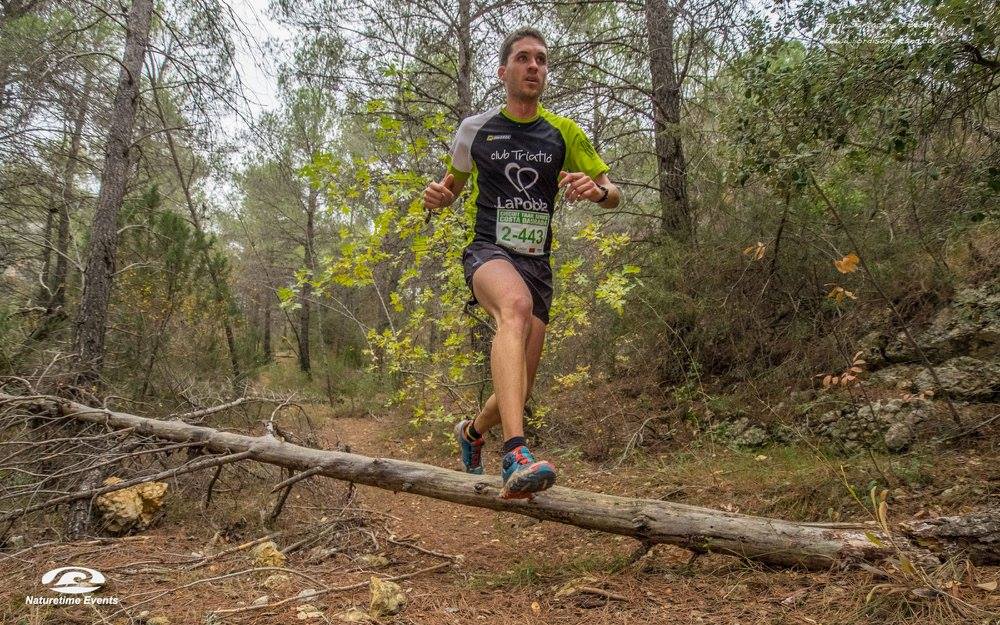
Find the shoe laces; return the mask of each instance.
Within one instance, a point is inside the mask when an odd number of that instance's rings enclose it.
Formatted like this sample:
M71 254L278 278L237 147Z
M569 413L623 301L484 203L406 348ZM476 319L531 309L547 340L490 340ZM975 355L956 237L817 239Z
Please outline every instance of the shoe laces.
M521 446L516 448L511 452L514 462L520 465L528 465L536 462L536 460L530 451L526 446Z

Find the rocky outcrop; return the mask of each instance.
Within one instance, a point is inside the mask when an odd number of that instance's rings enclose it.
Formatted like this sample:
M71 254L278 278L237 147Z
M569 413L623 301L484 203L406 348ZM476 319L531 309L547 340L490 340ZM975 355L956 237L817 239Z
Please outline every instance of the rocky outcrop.
M956 293L949 305L940 310L926 327L914 330L912 334L933 366L940 384L935 381L918 351L903 333L891 338L875 333L866 336L862 343L862 349L870 366L879 367L886 365L871 376L868 382L912 392L932 391L935 395L970 401L989 401L1000 398L1000 281L975 288L963 289Z
M979 359L992 360L1000 356L1000 282L975 288L965 289L956 293L949 304L938 312L928 327L915 333L914 337L928 357L935 362L942 362L956 356L968 356ZM889 362L912 362L920 360L919 354L901 332L886 345L884 354Z
M882 447L893 452L899 452L905 450L917 440L922 425L930 419L930 402L922 398L915 397L907 400L899 399L876 401L856 407L846 408L830 411L822 415L813 429L818 435L841 445L848 451L857 451L869 447Z
M936 394L973 401L989 401L1000 397L1000 359L984 360L967 356L960 356L946 361L936 366L935 369L940 385L935 382L929 371L925 369L915 377L914 386L916 391L932 391Z
M772 435L760 425L751 423L747 417L740 417L735 419L720 422L710 427L710 432L713 438L732 448L741 449L755 449L764 446L774 441Z

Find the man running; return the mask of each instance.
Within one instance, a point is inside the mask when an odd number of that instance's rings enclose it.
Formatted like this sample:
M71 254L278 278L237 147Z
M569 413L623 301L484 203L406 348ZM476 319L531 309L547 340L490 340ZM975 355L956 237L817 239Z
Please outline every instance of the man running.
M501 498L526 498L553 485L557 474L552 463L536 460L525 444L523 421L525 404L533 384L543 346L553 291L553 280L550 262L551 222L557 191L564 187L567 202L586 199L611 209L619 204L620 192L607 176L608 169L576 122L552 113L538 104L547 79L547 50L543 35L535 28L522 28L508 35L501 46L498 74L506 89L506 105L462 120L454 140L448 172L440 182L432 182L424 191L424 206L431 211L451 204L471 178L476 210L474 241L463 252L464 273L474 299L494 318L497 328L490 355L494 391L476 418L462 421L454 427L466 472L483 474L482 454L483 434L501 422L504 436Z

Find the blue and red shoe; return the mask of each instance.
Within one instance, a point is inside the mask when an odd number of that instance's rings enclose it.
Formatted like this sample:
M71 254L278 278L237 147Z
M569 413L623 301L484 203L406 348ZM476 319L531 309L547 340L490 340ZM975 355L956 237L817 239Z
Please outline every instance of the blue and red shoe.
M520 446L505 455L502 461L502 471L503 487L499 496L504 499L518 499L529 498L536 493L549 488L555 483L557 475L554 466L548 461L537 461L526 446Z
M474 474L484 474L484 469L482 459L482 448L486 440L482 436L477 440L470 440L467 436L467 426L471 420L462 420L454 427L454 434L460 449L460 458L464 466L467 473Z

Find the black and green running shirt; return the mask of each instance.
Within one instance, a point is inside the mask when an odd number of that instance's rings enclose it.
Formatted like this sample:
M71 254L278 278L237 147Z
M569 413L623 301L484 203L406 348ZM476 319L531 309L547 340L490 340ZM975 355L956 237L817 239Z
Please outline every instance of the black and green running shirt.
M551 246L551 225L560 171L581 172L595 178L609 169L596 152L584 133L574 121L554 114L539 106L535 118L519 119L500 107L467 118L461 122L452 147L449 171L458 181L472 180L472 195L476 205L475 240L494 243L518 254L537 256L548 256Z

